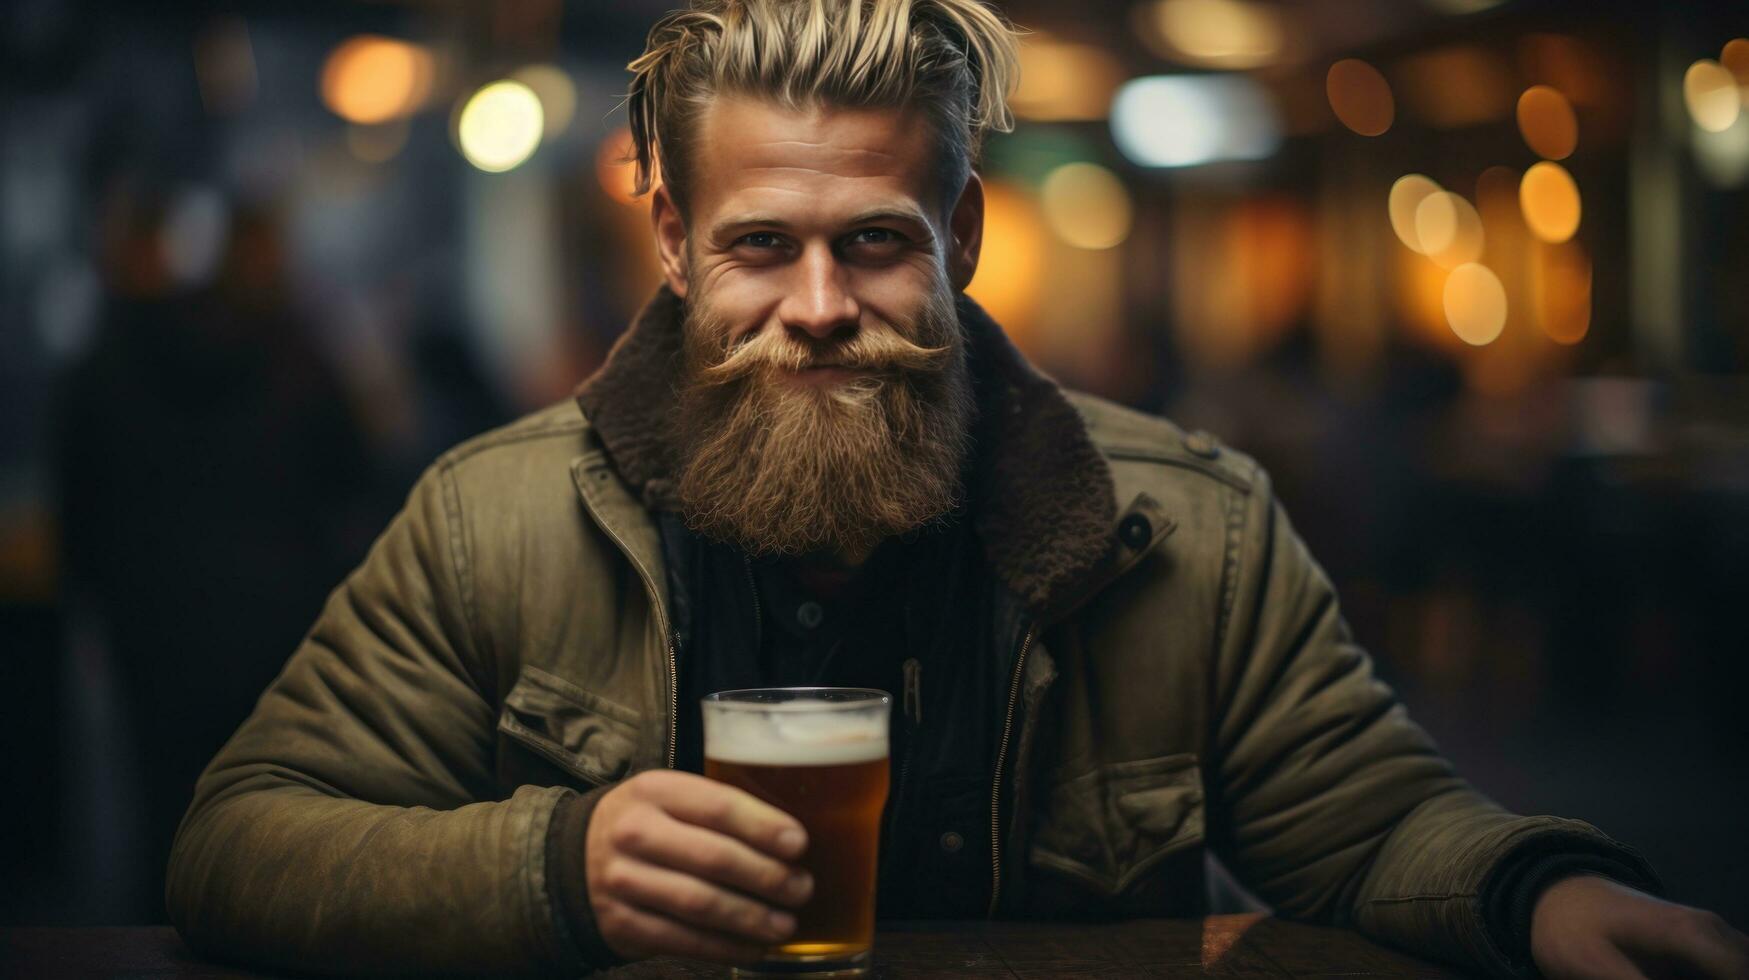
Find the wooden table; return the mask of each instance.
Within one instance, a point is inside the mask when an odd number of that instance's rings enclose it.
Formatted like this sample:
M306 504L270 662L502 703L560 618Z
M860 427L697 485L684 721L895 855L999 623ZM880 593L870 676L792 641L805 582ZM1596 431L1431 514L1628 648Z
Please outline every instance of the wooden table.
M884 923L877 939L874 978L1116 978L1159 977L1282 978L1291 977L1451 979L1465 976L1453 969L1423 962L1373 943L1349 931L1308 926L1259 915L1212 916L1201 920L1140 920L1108 924L972 923L944 922ZM202 962L193 956L169 927L130 928L14 928L0 930L0 977L117 977L236 978L271 976ZM600 975L615 978L722 978L728 972L721 966L661 958L634 964Z

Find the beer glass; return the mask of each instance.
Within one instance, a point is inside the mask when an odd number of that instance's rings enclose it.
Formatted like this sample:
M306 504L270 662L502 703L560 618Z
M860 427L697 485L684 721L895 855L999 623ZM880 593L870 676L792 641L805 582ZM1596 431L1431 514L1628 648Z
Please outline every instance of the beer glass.
M719 692L703 698L705 775L745 790L794 816L806 829L809 844L799 863L813 875L814 889L808 902L796 911L797 929L789 941L771 948L757 968L736 970L735 976L860 976L868 970L874 931L877 858L881 817L889 787L888 772L890 695L879 690L851 688L769 688Z

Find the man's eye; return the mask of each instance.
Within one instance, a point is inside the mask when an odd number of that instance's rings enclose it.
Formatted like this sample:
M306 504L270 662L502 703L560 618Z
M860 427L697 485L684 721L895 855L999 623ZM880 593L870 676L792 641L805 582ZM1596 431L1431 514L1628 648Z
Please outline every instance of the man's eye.
M901 241L902 237L898 233L886 228L870 228L860 230L852 235L851 244L860 245L882 245L895 244Z
M757 249L774 248L780 243L777 234L767 232L756 232L742 236L738 244L747 245Z

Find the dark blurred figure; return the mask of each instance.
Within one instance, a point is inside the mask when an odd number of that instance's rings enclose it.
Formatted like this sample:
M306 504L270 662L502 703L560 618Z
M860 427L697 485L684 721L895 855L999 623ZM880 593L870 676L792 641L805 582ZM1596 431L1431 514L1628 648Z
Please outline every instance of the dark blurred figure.
M173 835L201 770L249 711L317 612L329 586L361 557L376 523L371 462L340 385L286 301L279 229L266 213L241 211L214 224L223 241L208 283L179 290L172 281L164 201L124 190L111 197L104 237L109 306L95 345L62 381L56 434L69 605L91 633L104 637L120 695L124 745L103 747L134 778L138 812L120 815L132 824L140 867L114 869L113 888L136 883L140 894L106 907L135 909L141 921L163 921L163 875Z

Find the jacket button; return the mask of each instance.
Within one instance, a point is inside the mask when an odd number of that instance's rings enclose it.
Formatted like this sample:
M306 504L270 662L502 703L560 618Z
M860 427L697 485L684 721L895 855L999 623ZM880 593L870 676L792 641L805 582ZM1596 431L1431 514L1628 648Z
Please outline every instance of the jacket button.
M964 843L963 838L959 833L952 831L947 831L940 836L940 846L943 851L951 854L960 851Z
M1212 436L1205 432L1197 431L1186 436L1182 442L1186 450L1197 456L1210 459L1216 458L1220 451Z
M1120 540L1133 549L1139 549L1146 546L1152 537L1152 530L1151 525L1147 518L1140 514L1130 514L1120 523L1118 532Z
M796 615L798 623L803 627L810 630L819 626L824 617L824 610L820 604L811 600L802 602L797 608Z

